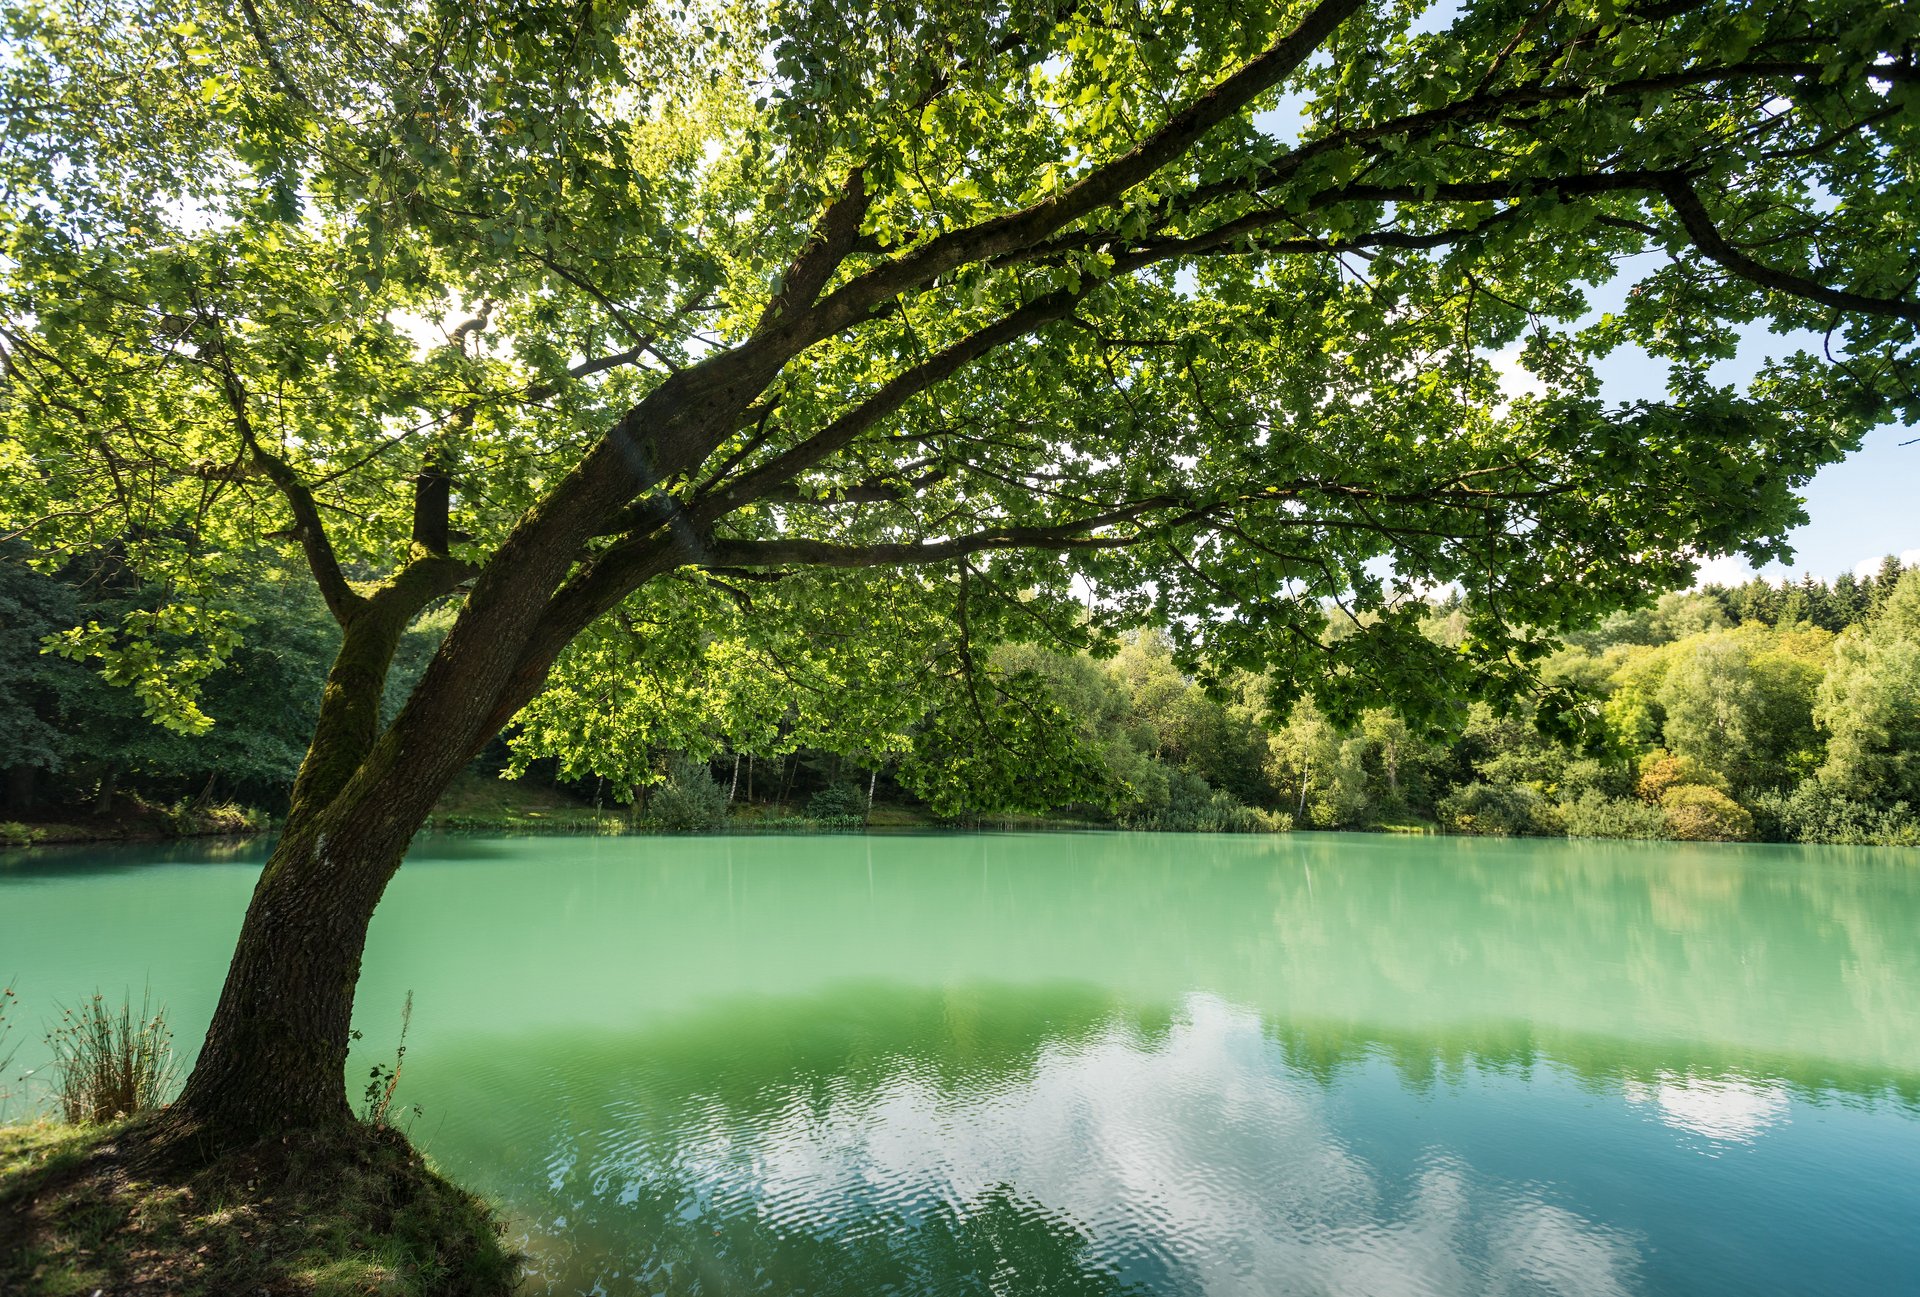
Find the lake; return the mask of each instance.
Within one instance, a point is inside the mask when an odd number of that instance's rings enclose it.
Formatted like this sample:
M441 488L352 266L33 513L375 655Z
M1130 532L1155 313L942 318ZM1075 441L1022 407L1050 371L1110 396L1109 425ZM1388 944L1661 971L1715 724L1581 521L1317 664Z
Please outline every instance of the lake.
M972 834L884 836L422 840L376 915L358 1000L350 1092L395 1048L407 991L414 1011L399 1094L412 1134L446 1172L502 1205L533 1265L527 1292L631 1294L1868 1294L1920 1292L1920 851L1298 835ZM189 1056L210 1012L260 855L259 847L83 848L0 858L0 980L12 973L26 1026L15 1072L41 1061L38 1020L98 989L164 1000Z

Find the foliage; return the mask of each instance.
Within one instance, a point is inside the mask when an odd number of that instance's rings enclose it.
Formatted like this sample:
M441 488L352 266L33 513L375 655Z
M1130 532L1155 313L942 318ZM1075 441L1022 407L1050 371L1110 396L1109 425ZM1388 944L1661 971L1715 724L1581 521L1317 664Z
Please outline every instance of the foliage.
M1642 800L1658 806L1667 792L1676 787L1686 785L1714 785L1718 775L1692 759L1656 748L1641 757L1635 791Z
M1457 789L1441 799L1436 807L1441 823L1453 832L1489 836L1519 836L1540 831L1543 809L1537 794L1522 786L1473 783Z
M1750 813L1717 788L1695 784L1679 784L1665 789L1660 798L1660 805L1665 815L1668 837L1688 841L1741 841L1751 836L1753 821Z
M1667 816L1661 808L1633 798L1611 797L1591 787L1557 807L1566 836L1580 838L1629 839L1653 840L1668 837Z
M812 794L806 805L805 819L840 824L864 824L868 808L866 795L851 785L842 783L830 785Z
M1771 840L1852 845L1920 846L1920 815L1905 801L1880 806L1836 795L1824 782L1811 780L1799 784L1789 794L1762 794L1753 807L1758 835Z
M146 996L136 1019L127 996L116 1013L98 992L76 1009L62 1009L58 1025L46 1037L52 1052L53 1094L62 1116L69 1124L97 1124L134 1116L160 1106L177 1078L179 1064L173 1053L164 1008L153 1010Z
M1823 786L1839 796L1868 801L1900 801L1920 806L1920 568L1906 571L1872 622L1844 634L1834 648L1834 665L1820 685L1816 717L1832 734L1818 775Z
M707 831L718 827L725 817L727 808L726 790L713 779L706 761L677 754L667 758L664 782L650 793L647 804L647 817L656 827L673 832Z
M11 15L0 142L8 363L1 518L52 568L64 553L111 549L144 593L52 633L165 726L217 734L206 694L271 622L231 598L298 551L336 615L417 577L416 614L504 554L492 591L409 644L382 717L413 682L505 635L549 688L522 720L526 751L637 784L658 751L778 750L783 743L889 752L902 731L890 698L927 655L929 625L963 622L981 652L1021 624L1052 638L1158 624L1208 688L1256 670L1279 701L1308 688L1341 725L1391 699L1421 735L1459 726L1468 694L1506 706L1533 684L1549 638L1687 579L1694 554L1779 555L1805 478L1908 405L1911 83L1895 73L1917 20L1826 0L1653 12L1327 3L1259 13L1146 5L1117 16L988 7L519 5L507 36L486 7L287 8L116 0L107 6L35 5ZM1246 717L1152 715L1163 749L1249 805L1268 795ZM1832 330L1826 353L1783 356L1742 393L1711 376L1744 322ZM1620 408L1599 402L1593 362L1629 344L1670 364L1669 389ZM505 664L469 705L495 729L528 701ZM1470 596L1433 641L1410 591L1454 582ZM784 663L809 626L832 628L794 673L820 689L789 718ZM867 617L878 571L917 588L903 618ZM1489 355L1515 352L1539 393L1510 399ZM1613 282L1626 306L1594 317L1586 288ZM956 807L1014 787L982 773ZM1340 600L1345 634L1321 634L1324 600ZM1350 813L1322 787L1326 822ZM1578 719L1547 699L1549 727Z

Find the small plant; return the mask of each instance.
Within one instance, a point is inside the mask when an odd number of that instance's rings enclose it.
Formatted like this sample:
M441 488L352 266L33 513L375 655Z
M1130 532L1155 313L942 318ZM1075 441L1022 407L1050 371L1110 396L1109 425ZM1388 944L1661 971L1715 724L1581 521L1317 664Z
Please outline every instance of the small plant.
M0 1116L4 1115L5 1107L11 1093L6 1084L5 1073L10 1067L19 1045L8 1046L7 1037L12 1028L7 1017L18 1002L12 987L8 984L0 987Z
M116 1013L97 992L79 1009L62 1009L60 1025L46 1036L51 1049L54 1095L64 1119L71 1124L93 1124L130 1116L160 1106L177 1077L178 1063L173 1054L165 1007L153 1011L145 993L137 1020L126 997Z
M404 999L399 1039L393 1064L375 1063L369 1070L369 1080L365 1088L362 1116L365 1123L378 1129L389 1127L395 1094L403 1070L407 1035L410 1026L412 994L410 989ZM352 1037L359 1040L362 1034L356 1031ZM413 1111L417 1117L419 1111L416 1107Z
M9 821L0 821L0 847L25 847L33 845L42 836L42 831L38 829L19 822Z

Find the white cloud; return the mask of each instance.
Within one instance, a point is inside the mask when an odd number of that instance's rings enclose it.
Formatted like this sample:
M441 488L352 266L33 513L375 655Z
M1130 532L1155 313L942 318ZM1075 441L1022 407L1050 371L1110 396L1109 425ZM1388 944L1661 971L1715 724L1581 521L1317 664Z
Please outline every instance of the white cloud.
M1884 560L1884 555L1877 555L1861 559L1853 566L1856 577L1865 578L1877 575ZM1902 550L1898 556L1902 567L1920 567L1920 548Z
M713 1108L689 1119L666 1148L644 1138L626 1143L590 1169L596 1193L614 1195L635 1184L694 1203L746 1208L778 1230L849 1237L876 1208L911 1219L942 1204L962 1219L1011 1187L1023 1209L1085 1231L1089 1262L1114 1274L1136 1264L1177 1277L1179 1290L1201 1297L1474 1291L1497 1295L1550 1291L1582 1297L1625 1297L1642 1261L1635 1237L1548 1200L1532 1184L1507 1182L1438 1145L1423 1149L1410 1173L1373 1163L1340 1135L1327 1091L1283 1065L1258 1015L1210 996L1193 995L1164 1035L1148 1036L1118 1020L1092 1037L1048 1043L1025 1072L969 1088L905 1059L868 1083L799 1084L751 1129Z
M1629 1081L1624 1090L1631 1103L1656 1103L1661 1121L1672 1128L1698 1134L1720 1142L1753 1143L1767 1128L1790 1120L1790 1104L1783 1087L1740 1080L1723 1080L1664 1074L1657 1085Z
M1745 560L1737 556L1723 556L1699 560L1694 585L1694 589L1709 584L1715 584L1732 586L1745 584L1753 575L1752 569Z

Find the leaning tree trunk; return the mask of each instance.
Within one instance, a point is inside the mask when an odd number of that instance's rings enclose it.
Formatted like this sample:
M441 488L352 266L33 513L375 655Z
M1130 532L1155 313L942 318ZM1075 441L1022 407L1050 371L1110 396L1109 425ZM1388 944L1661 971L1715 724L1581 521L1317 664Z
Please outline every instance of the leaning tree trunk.
M162 1121L165 1131L210 1145L230 1144L291 1128L325 1126L350 1120L344 1073L354 993L371 916L410 843L453 778L539 687L554 657L578 631L644 580L675 565L677 548L616 543L584 565L611 564L606 582L586 581L570 604L555 594L588 547L643 489L701 462L784 360L759 340L671 377L636 407L520 522L479 572L445 555L444 495L415 524L415 556L392 580L368 595L350 589L328 550L314 561L344 632L310 748L297 779L287 829L255 888L215 1015L187 1084ZM471 581L461 612L398 718L380 734L379 702L398 637L421 607Z
M286 1129L332 1126L350 1119L344 1076L354 994L371 916L413 837L468 754L464 737L454 732L382 746L377 740L380 699L395 646L423 591L402 586L362 603L346 621L344 638L328 680L312 743L296 779L286 829L254 888L218 1005L188 1082L165 1116L164 1127L208 1145L242 1143Z
M385 886L399 864L400 851L361 846L309 833L283 838L267 864L254 891L222 993L195 1068L170 1113L172 1120L220 1143L242 1142L289 1128L335 1125L349 1120L344 1068L355 989L370 918Z

